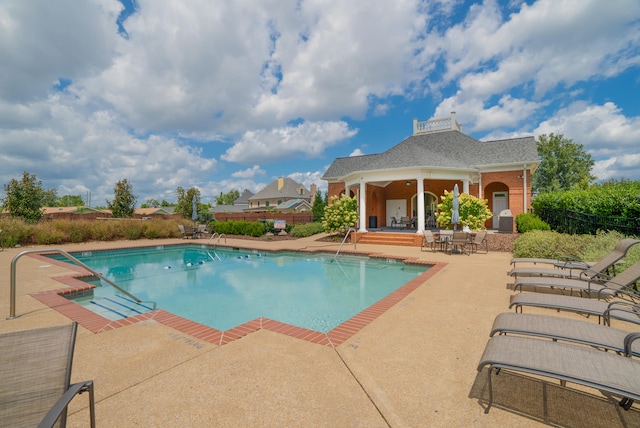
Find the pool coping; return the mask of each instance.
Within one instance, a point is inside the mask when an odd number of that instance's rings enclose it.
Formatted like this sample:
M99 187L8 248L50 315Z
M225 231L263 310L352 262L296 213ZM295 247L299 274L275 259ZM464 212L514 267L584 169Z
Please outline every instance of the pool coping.
M227 344L262 329L271 331L313 343L334 348L346 341L422 285L446 266L447 262L434 262L374 252L361 252L350 250L341 252L346 255L366 256L371 258L390 259L416 265L431 265L429 269L365 309L326 333L318 332L262 317L253 320L224 331L215 329L171 313L162 309L158 309L142 314L114 321L101 316L66 298L65 295L87 292L96 287L85 282L80 278L93 276L80 267L61 260L56 260L45 256L46 252L29 255L30 257L76 271L76 274L58 276L50 278L66 286L62 288L31 293L32 297L79 324L95 334L108 331L151 319L200 340L220 346ZM310 253L327 253L326 250L309 248L296 251ZM127 250L153 247L146 245L134 247L111 248L107 250ZM201 246L204 244L190 244L181 243L167 245L163 247L191 245ZM284 252L291 252L291 250L266 250L273 253ZM218 245L227 248L240 248L237 246ZM249 246L241 248L254 250Z

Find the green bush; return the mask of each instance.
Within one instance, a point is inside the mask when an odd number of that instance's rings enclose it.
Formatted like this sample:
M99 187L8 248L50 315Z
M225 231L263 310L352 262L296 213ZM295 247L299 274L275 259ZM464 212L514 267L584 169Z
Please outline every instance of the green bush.
M244 235L256 237L264 235L265 225L259 222L233 221L227 221L225 222L215 222L213 230L219 234L234 235Z
M564 234L553 231L543 231L535 230L522 234L513 244L513 257L522 257L547 258L561 260L571 256L586 261L597 261L607 255L624 236L617 232L599 232L595 235L584 235ZM620 272L640 259L640 244L631 247L622 263L617 266L616 271Z
M324 231L322 223L318 222L311 223L294 225L289 233L292 237L308 237L320 233Z
M536 230L551 230L550 225L545 222L538 217L533 214L527 213L521 213L516 216L516 227L518 233L525 233L529 231Z
M485 222L493 216L487 205L487 200L475 197L466 193L461 193L458 198L459 206L459 211L460 225L469 227L474 230L485 230ZM453 191L450 192L445 190L445 195L441 197L442 202L437 205L438 209L437 220L439 225L444 228L452 228L451 220L453 208Z

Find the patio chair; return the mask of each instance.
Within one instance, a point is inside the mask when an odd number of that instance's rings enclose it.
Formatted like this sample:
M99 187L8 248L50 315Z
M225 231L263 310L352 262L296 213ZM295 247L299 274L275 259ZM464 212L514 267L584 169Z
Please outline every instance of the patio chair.
M558 311L563 310L586 315L588 316L593 315L598 317L598 322L609 326L612 318L621 321L640 325L640 304L635 302L636 296L626 293L619 293L620 298L609 301L571 296L553 294L537 293L525 293L511 295L509 308L514 307L516 312L522 312L524 306L551 309Z
M555 289L576 291L589 297L595 293L607 295L611 295L621 290L625 291L634 287L635 283L640 279L640 261L638 261L619 274L611 278L605 282L601 282L599 277L592 280L570 279L550 277L530 277L518 278L513 285L513 289L521 291L525 288L537 291L541 288L544 290Z
M181 224L178 224L178 227L183 239L193 238L195 234L193 228L189 228L189 230L186 230L185 226Z
M556 259L546 258L511 258L510 264L516 267L517 264L522 263L535 264L533 265L542 264L548 264L558 268L569 269L587 269L593 266L596 262L586 262L574 255L565 255Z
M592 266L586 269L573 267L564 268L519 267L515 267L507 273L512 277L535 276L552 276L566 278L575 278L591 280L601 277L607 280L606 272L611 268L615 274L614 265L625 256L629 249L640 242L639 240L631 239L622 239L614 248L610 253Z
M397 227L396 226L401 223L395 218L397 217L391 217L391 228Z
M450 254L457 253L470 255L470 252L466 249L469 242L468 237L468 233L459 231L453 231L452 238L447 243L447 252Z
M538 337L581 344L621 353L625 351L623 345L625 336L630 332L603 325L595 324L591 322L537 314L529 314L506 312L498 315L495 319L489 337L496 335L513 334ZM631 347L632 356L640 356L640 340Z
M77 393L89 392L90 425L95 428L95 410L93 388L93 381L88 381L70 384L72 363L77 327L77 323L17 332L0 334L0 425L5 426L29 426L52 427L58 420L61 427L66 426L67 406Z
M480 231L470 240L469 244L471 248L471 253L478 253L480 248L484 246L483 254L488 254L488 242L486 238L487 236L487 231Z
M421 247L422 252L422 248L431 247L432 252L435 252L437 243L435 237L431 231L432 230L424 230L423 232L424 236Z
M542 376L560 380L562 385L567 381L623 397L619 404L627 411L635 400L640 400L640 360L629 357L631 347L634 341L640 337L640 331L627 334L622 345L625 351L625 356L596 349L559 342L522 337L501 335L490 338L484 351L477 369L481 371L484 367L488 367L488 383L489 397L485 413L489 412L493 402L492 371L507 370Z

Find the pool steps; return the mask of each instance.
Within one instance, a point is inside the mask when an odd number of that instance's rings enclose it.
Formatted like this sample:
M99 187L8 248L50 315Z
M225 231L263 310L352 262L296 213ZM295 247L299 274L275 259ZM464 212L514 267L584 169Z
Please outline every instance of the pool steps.
M113 320L126 318L144 313L153 310L153 308L139 303L122 296L116 295L115 297L119 299L118 301L113 298L107 297L97 298L84 303L76 302L96 313L103 316L108 319Z

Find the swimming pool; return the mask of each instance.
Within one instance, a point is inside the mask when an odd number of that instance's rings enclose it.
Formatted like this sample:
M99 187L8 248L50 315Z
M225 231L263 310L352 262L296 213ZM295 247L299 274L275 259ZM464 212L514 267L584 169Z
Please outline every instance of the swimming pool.
M140 299L156 302L158 307L180 316L222 331L229 329L260 317L264 317L299 327L326 333L426 271L431 266L406 264L394 259L379 259L342 255L335 261L332 254L280 252L274 253L235 249L219 248L214 251L205 246L191 245L173 246L72 253L75 257ZM129 311L132 304L117 296L116 290L107 285L94 288L93 296L80 298L77 302L110 319L131 315L150 308L139 307Z

